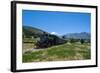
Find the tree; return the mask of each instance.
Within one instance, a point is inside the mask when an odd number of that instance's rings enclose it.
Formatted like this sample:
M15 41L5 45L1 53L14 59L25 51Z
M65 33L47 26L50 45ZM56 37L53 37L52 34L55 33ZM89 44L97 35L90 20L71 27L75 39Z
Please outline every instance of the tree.
M62 36L63 39L67 39L66 38L65 34L64 36Z
M70 43L74 43L75 41L75 39L71 38L70 41Z
M81 39L80 42L82 44L85 42L84 39Z

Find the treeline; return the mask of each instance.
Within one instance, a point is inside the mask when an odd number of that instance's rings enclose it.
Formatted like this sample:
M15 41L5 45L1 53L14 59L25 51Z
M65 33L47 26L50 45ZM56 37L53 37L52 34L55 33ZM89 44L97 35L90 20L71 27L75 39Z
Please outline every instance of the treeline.
M82 44L86 43L90 43L90 39L79 39L69 38L71 39L66 40L71 43L75 43L78 42Z

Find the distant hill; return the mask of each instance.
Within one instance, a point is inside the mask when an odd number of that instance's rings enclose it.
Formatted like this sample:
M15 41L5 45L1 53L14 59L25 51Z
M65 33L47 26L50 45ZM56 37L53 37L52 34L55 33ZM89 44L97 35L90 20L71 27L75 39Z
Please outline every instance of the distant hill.
M80 32L82 33L70 33L63 36L67 39L73 38L76 39L90 39L91 36L90 33L84 32Z
M39 37L45 33L46 34L53 35L45 31L34 27L28 26L23 26L23 36L27 37L31 37L31 36L35 37ZM69 33L64 35L63 34L64 38L68 39L72 38L77 39L90 39L91 36L90 33L84 32L80 32L82 33ZM54 35L56 36L60 38L60 36Z
M33 37L38 37L44 34L44 33L48 34L50 34L46 32L37 28L29 26L23 26L23 36L28 37L35 36Z

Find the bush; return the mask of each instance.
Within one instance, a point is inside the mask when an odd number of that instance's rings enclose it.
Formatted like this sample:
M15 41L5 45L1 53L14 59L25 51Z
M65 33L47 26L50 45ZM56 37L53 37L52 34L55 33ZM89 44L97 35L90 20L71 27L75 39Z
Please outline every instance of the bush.
M82 44L85 42L84 39L81 39L80 42Z
M70 43L75 43L76 42L75 39L71 38L70 41Z

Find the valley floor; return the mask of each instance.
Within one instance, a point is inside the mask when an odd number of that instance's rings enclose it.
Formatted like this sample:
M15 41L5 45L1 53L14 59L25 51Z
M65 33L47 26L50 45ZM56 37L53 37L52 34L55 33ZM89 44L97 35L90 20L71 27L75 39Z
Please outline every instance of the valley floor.
M53 61L61 61L76 60L86 60L91 58L91 54L90 43L86 43L82 44L78 43L67 43L60 45L53 46L48 48L42 49L34 49L34 45L30 43L24 43L23 46L23 57L22 58L24 59L22 59L24 63L31 62L38 62Z

